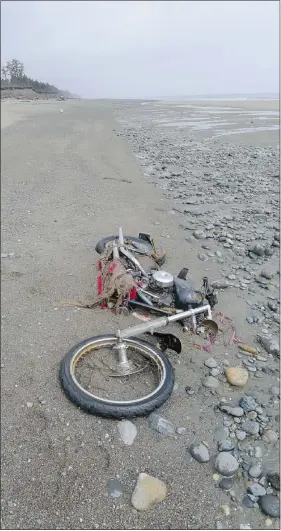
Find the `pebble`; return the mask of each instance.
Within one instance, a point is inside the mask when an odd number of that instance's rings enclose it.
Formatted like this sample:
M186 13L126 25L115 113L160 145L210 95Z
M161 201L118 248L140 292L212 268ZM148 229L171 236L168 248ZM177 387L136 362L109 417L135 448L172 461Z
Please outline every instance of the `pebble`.
M185 388L186 393L191 396L195 394L195 392L191 387L187 386Z
M265 495L260 498L259 501L260 507L263 513L273 518L278 518L280 515L280 502L277 496L272 495L274 494L268 494L270 495Z
M267 478L270 483L274 489L280 491L280 474L276 472L274 473L272 473L268 474Z
M265 526L268 527L269 527L273 526L273 522L270 518L266 518L265 522Z
M235 475L239 468L239 464L235 457L233 457L231 453L225 452L221 452L217 457L215 461L215 467L218 472L222 475L227 477L231 477Z
M256 410L257 405L256 400L251 396L245 395L240 399L239 404L243 409L243 410L247 412Z
M226 405L223 403L222 402L219 406L221 410L222 411L227 413L228 414L233 416L234 417L239 417L243 416L244 412L244 411L241 407L237 407Z
M137 434L137 429L135 425L131 422L127 420L123 420L117 423L117 428L119 432L121 439L125 445L132 445Z
M178 435L182 435L187 431L185 427L178 427L176 428L176 432Z
M234 484L233 480L234 479L225 477L226 478L222 478L219 484L219 487L223 490L228 491L232 489Z
M221 504L221 509L225 516L229 516L230 514L230 509L229 505L225 504L223 504L222 506Z
M235 434L237 439L240 441L242 441L246 438L246 434L247 435L245 431L241 430L237 430Z
M228 288L230 284L228 284L230 283L224 280L219 280L221 281L216 281L212 283L212 287L215 289L224 289Z
M247 383L248 379L248 372L246 369L239 367L230 367L226 369L226 377L229 383L234 386L242 387Z
M193 231L193 236L197 239L206 239L207 235L206 234L203 230L198 230L200 229Z
M265 350L270 354L274 355L279 356L280 352L280 348L278 343L274 340L269 337L263 336L257 336L257 338L260 343Z
M234 448L234 442L229 439L225 439L227 440L220 441L218 444L218 449L220 452L229 451L233 450Z
M219 387L219 382L216 378L212 376L208 376L208 377L204 379L203 384L204 387L212 389L217 389L218 385Z
M258 435L260 427L258 422L248 420L242 423L242 429L248 434L254 436Z
M144 511L148 509L152 504L159 503L165 499L167 492L166 486L164 482L156 478L145 473L140 473L134 490L132 495L131 502L134 508L140 511Z
M26 404L27 408L32 408L33 406L33 402L27 402Z
M247 508L253 508L255 502L252 501L248 495L244 496L244 497L242 501L243 506L245 506Z
M174 436L175 434L175 428L172 423L163 417L155 413L151 413L148 418L149 424L150 427L155 430L161 434L165 436Z
M276 386L272 386L274 387L271 387L270 391L271 395L279 398L280 396L280 388Z
M209 461L210 460L210 456L208 448L202 443L198 443L197 445L196 443L191 445L189 449L190 453L194 459L200 463L205 463Z
M216 368L217 366L217 361L213 358L209 358L205 361L204 365L207 366L207 367L213 369L211 368Z
M202 261L206 261L208 260L208 256L207 255L203 253L199 253L198 256L199 260Z
M262 449L259 447L255 447L254 453L255 451L255 457L259 459L262 457Z
M262 472L262 470L260 466L256 465L257 466L252 466L249 470L249 475L254 478L259 478L261 476Z
M240 530L251 530L251 526L248 524L240 524L239 527Z
M265 495L266 493L266 489L258 483L252 483L248 488L248 492L249 492L255 496L256 497L260 497Z
M262 436L262 439L264 442L273 444L277 442L278 438L278 433L270 429L266 430L265 430Z
M215 377L219 375L220 374L220 370L217 368L213 368L210 372L211 376Z
M122 496L123 492L123 487L119 480L117 479L109 479L107 483L107 488L109 496L110 496L113 498L118 498Z
M229 429L226 427L219 427L218 429L217 427L214 433L214 438L215 442L223 441L229 437Z

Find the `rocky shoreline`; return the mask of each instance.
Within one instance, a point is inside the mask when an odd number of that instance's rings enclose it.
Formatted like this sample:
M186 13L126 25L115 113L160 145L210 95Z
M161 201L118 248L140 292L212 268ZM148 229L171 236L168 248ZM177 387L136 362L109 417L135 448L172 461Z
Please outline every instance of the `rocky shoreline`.
M143 168L144 176L157 187L172 202L174 211L180 213L182 221L180 226L185 232L190 251L197 254L198 268L207 266L220 277L216 287L231 294L238 313L241 306L246 311L245 328L256 347L241 349L234 354L242 366L231 366L227 358L221 363L214 358L205 360L202 386L198 389L186 386L186 395L192 399L201 392L205 396L208 391L217 398L213 402L214 413L222 416L222 425L215 430L214 438L217 445L217 454L213 456L207 442L200 440L200 429L196 434L195 440L186 451L204 467L206 462L212 464L214 486L228 495L229 503L223 503L215 525L217 529L229 528L227 520L233 510L240 514L235 523L241 529L278 528L280 512L279 439L279 402L280 398L279 347L280 302L279 293L279 252L280 248L279 215L279 165L278 148L266 146L250 146L220 142L215 138L197 139L184 129L160 127L153 104L144 106L128 103L116 108L115 112L119 125L118 134L127 139ZM175 437L185 432L185 428L179 427L159 415L151 414L149 425L163 436ZM243 394L242 390L250 376L255 383L252 394ZM225 395L218 402L219 388L223 383ZM227 393L225 383L240 393ZM266 519L260 520L260 515L265 515Z

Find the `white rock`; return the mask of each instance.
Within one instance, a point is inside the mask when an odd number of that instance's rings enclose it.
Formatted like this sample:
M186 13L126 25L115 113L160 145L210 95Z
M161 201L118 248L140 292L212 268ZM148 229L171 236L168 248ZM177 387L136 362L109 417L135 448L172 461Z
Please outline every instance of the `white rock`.
M131 422L127 420L123 420L119 422L118 421L117 427L121 438L125 445L132 445L133 442L137 434L137 429L135 425Z

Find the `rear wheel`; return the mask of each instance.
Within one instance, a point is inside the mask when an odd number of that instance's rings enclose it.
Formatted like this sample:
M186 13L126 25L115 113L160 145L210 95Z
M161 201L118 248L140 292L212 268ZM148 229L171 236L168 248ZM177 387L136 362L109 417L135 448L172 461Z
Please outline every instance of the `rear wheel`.
M139 416L145 416L165 402L172 392L174 381L174 373L170 362L163 352L149 343L137 338L125 339L127 357L130 364L130 369L127 373L121 372L116 349L117 341L116 336L111 334L89 338L74 346L68 353L62 361L60 371L60 379L63 390L71 401L76 405L91 414L118 419Z

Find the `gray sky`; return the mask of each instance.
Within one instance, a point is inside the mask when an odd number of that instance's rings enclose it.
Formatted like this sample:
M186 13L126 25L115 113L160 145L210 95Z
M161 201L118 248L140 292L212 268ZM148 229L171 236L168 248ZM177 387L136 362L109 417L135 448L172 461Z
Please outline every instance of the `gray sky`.
M180 96L191 94L246 93L279 92L279 1L274 1L134 1L1 1L1 55L2 63L14 57L24 62L26 74L79 94L84 97L141 97Z

